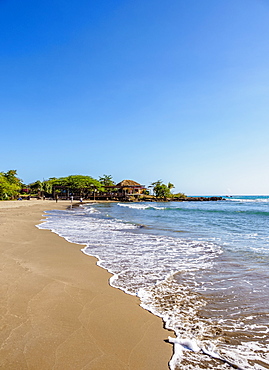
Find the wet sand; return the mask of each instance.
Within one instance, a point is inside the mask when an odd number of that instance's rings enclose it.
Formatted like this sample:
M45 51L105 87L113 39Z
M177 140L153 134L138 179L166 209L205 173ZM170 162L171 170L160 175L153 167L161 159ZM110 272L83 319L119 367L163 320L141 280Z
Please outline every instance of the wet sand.
M137 298L109 286L108 281L110 274L96 265L96 259L84 255L80 250L81 246L69 243L57 235L47 230L40 230L34 226L40 222L44 210L55 209L65 209L71 202L60 201L56 203L52 201L33 200L29 201L0 202L0 251L1 255L0 266L0 308L1 312L0 327L0 369L41 370L56 369L73 370L81 369L104 370L161 370L168 369L168 363L172 354L172 346L163 341L172 334L163 329L162 320L142 309Z

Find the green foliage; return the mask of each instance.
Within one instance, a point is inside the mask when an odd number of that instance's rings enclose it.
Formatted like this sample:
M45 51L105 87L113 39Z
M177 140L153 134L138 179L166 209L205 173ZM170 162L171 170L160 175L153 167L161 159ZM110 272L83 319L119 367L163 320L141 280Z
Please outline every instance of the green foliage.
M52 183L49 179L48 181L44 181L43 184L43 188L45 193L50 194L52 194Z
M2 200L15 199L19 194L22 187L22 183L20 179L17 176L17 171L15 170L10 170L5 173L3 172L0 173L0 199Z
M113 180L111 175L104 175L101 177L99 177L99 181L104 188L101 191L107 192L111 192L116 191L116 188L113 188L111 187L116 185L114 181ZM109 186L111 188L105 188L105 187Z
M151 184L153 187L153 191L156 197L159 198L167 198L171 196L170 188L163 183L162 180L157 180L159 181L154 182ZM173 187L174 187L173 184L169 183Z
M45 193L46 194L52 194L52 182L51 180L47 180L42 182L39 180L38 180L33 183L32 182L29 186L31 194L38 194L40 195Z
M176 193L178 194L174 194L173 197L174 198L180 198L184 199L188 197L183 193Z
M3 173L3 174L9 183L12 184L20 185L21 187L22 183L21 181L17 176L17 171L15 170L10 170L5 173Z
M70 176L57 178L55 177L49 179L42 182L38 180L33 183L29 185L32 194L36 194L40 196L46 195L65 194L66 196L71 193L78 193L82 196L86 196L90 194L94 191L102 191L104 190L101 183L97 180L89 176L77 175L72 175Z
M99 190L103 189L101 183L97 180L89 176L77 175L70 175L72 176L50 179L49 181L52 186L63 186L67 187L71 190L76 190L86 188L90 188Z
M32 183L29 185L31 193L34 194L32 193L37 193L43 191L43 183L41 181L37 180L36 182Z
M31 193L40 195L45 194L61 193L62 191L61 187L63 187L71 192L79 193L83 196L91 195L95 191L101 192L105 190L104 186L114 186L115 184L111 175L104 175L99 177L99 181L89 176L77 175L72 175L70 176L57 178L53 177L48 180L42 181L38 180L31 184L29 186ZM0 200L10 199L14 199L18 197L23 186L22 181L17 176L17 170L10 170L6 172L0 172ZM152 183L153 191L156 198L187 198L184 193L171 194L171 190L175 187L170 181L166 186L161 179ZM145 190L144 194L148 194L149 192Z
M173 185L170 181L167 186L170 191L171 191L171 189L175 188L174 183Z
M153 188L154 195L158 198L186 198L186 195L183 193L172 194L171 191L175 186L170 181L166 186L161 179L157 181L152 183L151 185Z
M104 175L101 177L99 177L99 182L104 186L114 186L115 184L115 182L113 180L111 175Z

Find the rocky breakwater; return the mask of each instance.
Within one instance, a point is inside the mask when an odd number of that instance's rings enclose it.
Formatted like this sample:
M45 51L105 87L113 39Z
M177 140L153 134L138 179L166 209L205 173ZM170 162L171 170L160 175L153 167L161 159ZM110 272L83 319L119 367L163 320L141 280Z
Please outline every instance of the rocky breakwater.
M202 197L188 197L184 198L172 199L174 201L216 201L225 200L225 198L218 196L220 197L215 196L209 197L204 197L200 196Z
M188 201L219 201L224 200L226 199L220 196L204 197L206 196L193 197L189 196L179 197L159 198L157 198L154 196L142 196L138 199L134 200L129 199L129 201L145 201L154 202L173 201L185 202Z

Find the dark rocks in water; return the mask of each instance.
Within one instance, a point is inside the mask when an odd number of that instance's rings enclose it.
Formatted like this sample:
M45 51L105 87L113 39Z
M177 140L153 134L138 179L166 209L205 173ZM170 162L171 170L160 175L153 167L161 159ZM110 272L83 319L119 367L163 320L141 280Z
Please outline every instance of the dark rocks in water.
M186 201L215 201L224 200L224 198L223 197L219 197L214 196L210 197L187 197L184 199L181 200L184 201L182 200ZM175 200L177 199L172 199Z
M198 197L194 197L188 196L180 198L178 197L173 197L165 199L163 198L156 198L153 196L149 196L145 198L141 198L140 201L156 202L171 201L177 201L181 202L192 201L216 201L225 200L225 198L221 197L222 196L202 197L203 196Z

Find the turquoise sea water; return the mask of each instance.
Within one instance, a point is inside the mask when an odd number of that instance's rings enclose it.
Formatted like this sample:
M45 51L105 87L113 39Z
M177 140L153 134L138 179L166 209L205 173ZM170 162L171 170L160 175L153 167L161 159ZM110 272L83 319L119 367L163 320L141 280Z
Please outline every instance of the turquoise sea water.
M269 196L237 196L221 201L214 202L114 203L89 204L71 210L48 212L47 221L38 227L50 229L70 241L85 245L83 253L99 257L99 265L114 273L110 284L121 289L127 293L140 296L142 306L164 319L166 327L174 330L175 338L168 339L174 346L174 355L169 364L171 369L227 369L232 367L242 369L269 369L269 200Z

